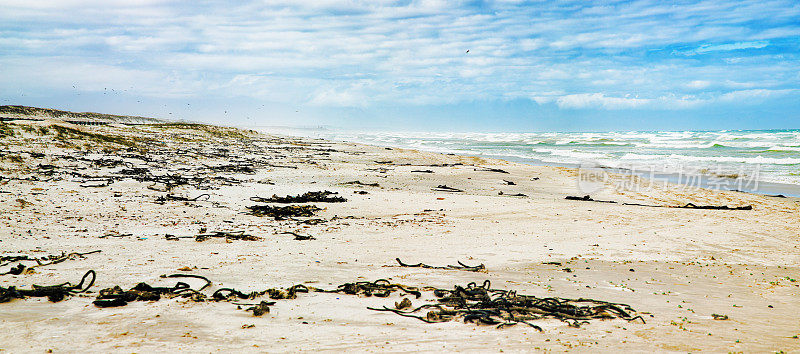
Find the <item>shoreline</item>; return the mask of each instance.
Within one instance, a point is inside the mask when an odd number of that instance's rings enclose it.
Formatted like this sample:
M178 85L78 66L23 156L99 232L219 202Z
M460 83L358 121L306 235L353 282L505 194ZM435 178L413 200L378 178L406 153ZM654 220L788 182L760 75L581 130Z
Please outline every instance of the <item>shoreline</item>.
M710 181L716 177L704 174L651 173L650 171L644 171L627 168L611 167L599 165L600 168L616 174L633 175L650 179L654 182L664 182L677 185L687 186L691 188L700 188L724 191L740 192L768 196L782 196L792 198L800 198L800 184L777 182L760 180L756 181L740 180L734 178L722 177L723 181ZM533 158L496 154L476 154L453 152L441 152L394 144L376 144L357 141L339 140L329 140L344 143L353 143L366 145L424 151L433 153L450 154L468 157L476 157L493 159L536 166L563 167L576 169L581 168L582 164L563 162L554 162ZM320 139L324 138L308 135L302 135L298 129L291 129L298 134L284 133L285 136ZM741 190L737 188L730 189L714 188L711 185L723 185L742 186ZM746 187L752 183L757 184L756 188ZM690 181L691 185L682 181Z

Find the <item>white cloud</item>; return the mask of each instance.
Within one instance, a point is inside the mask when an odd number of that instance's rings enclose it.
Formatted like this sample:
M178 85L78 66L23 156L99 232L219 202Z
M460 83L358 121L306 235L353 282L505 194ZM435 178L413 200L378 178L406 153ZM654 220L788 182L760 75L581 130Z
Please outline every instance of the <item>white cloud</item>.
M755 96L758 89L797 95L799 60L797 50L774 54L761 49L775 51L797 35L800 8L791 0L729 2L716 0L671 5L648 1L548 2L492 1L479 6L466 2L412 0L408 1L306 1L272 0L230 3L158 1L6 0L0 21L0 73L9 92L21 87L32 90L70 89L75 81L86 90L132 83L132 91L139 95L244 96L296 104L360 107L399 103L438 104L484 100L526 99L567 109L681 109L722 102L742 89ZM712 90L735 90L726 95ZM706 59L711 52L722 59ZM773 92L761 99L780 97Z
M701 89L706 88L711 85L711 82L703 80L694 80L686 84L686 87L694 89Z
M653 100L633 97L609 97L602 93L584 93L580 94L572 94L559 97L556 101L558 106L562 108L577 109L595 108L612 109L610 110L636 108L651 103Z
M683 51L676 51L673 53L688 56L704 54L712 52L729 51L749 49L758 49L767 47L770 43L767 41L754 41L750 42L742 42L719 44L705 44L695 49Z
M719 98L722 101L738 102L741 103L750 101L750 102L762 100L767 98L785 96L790 94L797 93L798 89L784 89L780 90L760 89L751 89L749 90L741 90L733 91L722 94Z

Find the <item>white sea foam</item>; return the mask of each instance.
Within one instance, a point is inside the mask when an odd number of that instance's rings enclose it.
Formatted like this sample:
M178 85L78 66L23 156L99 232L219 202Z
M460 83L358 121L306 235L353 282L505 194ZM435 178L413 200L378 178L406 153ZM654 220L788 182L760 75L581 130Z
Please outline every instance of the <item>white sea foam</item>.
M743 166L760 166L762 180L800 184L800 130L781 130L777 131L687 131L665 132L586 132L576 133L554 132L532 133L477 133L419 132L324 132L317 137L439 152L472 155L495 156L543 161L547 163L579 163L589 159L607 166L620 166L633 163L642 165L657 164L687 165L697 167L716 165L723 169L734 170Z

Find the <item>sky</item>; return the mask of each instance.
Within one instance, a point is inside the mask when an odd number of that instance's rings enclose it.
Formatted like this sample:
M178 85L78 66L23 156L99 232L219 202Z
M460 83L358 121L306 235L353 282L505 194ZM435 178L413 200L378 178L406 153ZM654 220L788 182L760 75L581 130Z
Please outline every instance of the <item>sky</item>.
M15 104L249 126L321 126L341 129L435 131L553 131L771 129L800 128L800 3L795 0L709 1L559 1L317 0L297 1L275 0L248 1L0 0L0 104Z

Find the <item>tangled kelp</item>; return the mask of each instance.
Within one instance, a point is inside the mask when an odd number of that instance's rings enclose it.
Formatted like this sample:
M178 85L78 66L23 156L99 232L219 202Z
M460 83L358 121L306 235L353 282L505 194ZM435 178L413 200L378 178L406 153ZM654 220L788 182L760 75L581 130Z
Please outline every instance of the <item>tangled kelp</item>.
M528 321L550 318L556 318L576 328L590 320L620 318L629 321L638 320L645 321L641 316L634 316L635 312L629 305L582 298L572 299L553 297L543 298L527 295L518 295L516 291L492 289L488 280L479 286L475 283L469 283L466 287L455 286L453 290L435 289L434 294L438 299L438 304L428 304L409 311L404 311L387 307L379 308L368 308L372 310L392 312L402 316L416 318L427 323L435 323L462 320L467 323L494 325L499 328L524 323L542 332L542 328Z
M215 231L210 233L204 234L199 234L194 238L198 242L202 242L207 240L211 238L223 238L227 240L233 240L256 241L262 238L253 235L245 234L244 231L225 232L223 231Z
M93 270L88 270L77 285L73 285L69 282L56 285L46 286L32 285L32 289L18 289L13 286L6 288L0 286L0 303L8 302L14 299L23 299L27 297L47 297L50 302L58 302L71 295L85 292L94 285L96 274ZM84 283L91 275L91 279L84 288Z
M437 300L436 304L426 304L410 310L403 310L412 307L411 301L405 298L400 302L395 302L393 307L367 308L376 311L392 312L401 316L415 318L427 323L436 323L460 320L466 323L493 325L499 328L524 323L542 332L541 327L529 321L552 318L560 320L575 328L592 320L617 318L629 321L639 320L644 321L629 305L584 298L572 299L553 297L541 298L529 295L519 295L516 291L491 289L491 283L487 280L480 286L473 282L463 287L457 285L451 290L428 287L421 288L394 283L386 279L345 283L332 290L319 289L300 284L285 288L271 288L261 291L244 292L231 288L220 288L209 297L201 292L213 283L204 276L189 274L161 275L162 278L195 278L206 282L196 290L183 281L168 287L156 287L142 282L127 291L117 286L101 290L92 304L100 308L124 306L133 301L157 301L163 298L183 297L195 302L216 301L232 302L240 306L239 300L252 300L265 295L274 300L296 299L298 293L321 292L370 297L389 297L392 293L399 292L421 298L424 291L432 291ZM54 303L63 300L66 296L84 292L94 284L96 276L94 270L89 270L78 285L67 283L50 286L33 285L33 289L0 288L0 303L32 296L46 297ZM262 301L245 310L253 312L254 317L269 313L269 307L275 302ZM83 287L90 275L92 279Z
M395 259L401 267L414 267L430 269L439 269L462 270L476 272L487 272L486 268L484 264L480 264L476 266L469 266L465 264L458 260L458 266L453 265L443 266L432 266L425 264L421 263L415 264L407 264L402 262L399 257Z
M31 257L26 255L12 256L0 256L0 266L4 266L16 262L20 262L5 273L0 273L0 275L4 275L8 274L13 275L20 275L27 269L32 269L38 267L51 265L61 263L68 260L80 258L85 258L86 255L102 252L99 250L82 253L76 252L67 253L63 252L59 255L51 255L40 257ZM36 265L28 266L22 263L20 263L26 261L36 262Z
M119 285L101 290L93 304L98 307L115 307L124 306L133 301L156 301L160 300L162 296L173 297L179 296L183 297L187 297L194 301L204 301L207 297L200 292L213 283L209 280L202 276L187 274L174 274L161 276L164 278L197 278L205 281L205 284L197 290L192 289L189 284L182 282L177 282L173 287L155 287L145 283L139 283L129 290L123 290Z
M292 205L281 207L282 206L259 205L247 206L249 214L260 217L267 216L273 217L277 220L282 220L291 217L312 217L316 211L323 210L313 205Z
M289 196L282 197L275 195L269 198L257 197L251 197L250 200L252 201L266 203L282 203L286 204L291 203L304 203L315 202L338 203L348 201L344 198L339 196L331 196L339 193L324 190L326 191L308 192L295 196L287 195Z

